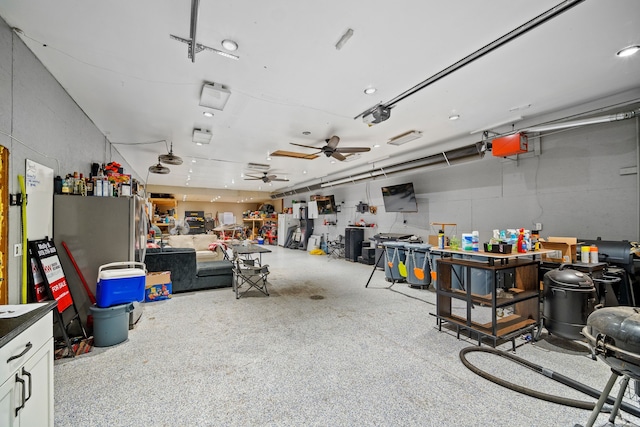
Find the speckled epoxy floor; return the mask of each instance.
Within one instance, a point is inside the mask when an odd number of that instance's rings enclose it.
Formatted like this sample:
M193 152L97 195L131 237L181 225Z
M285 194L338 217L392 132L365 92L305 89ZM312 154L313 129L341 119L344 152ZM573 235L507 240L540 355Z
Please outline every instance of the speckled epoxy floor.
M368 288L364 288L373 267L272 246L273 253L264 255L262 260L271 266L269 298L255 291L237 301L230 288L174 295L171 300L145 304L142 319L130 333L127 341L112 347L94 349L90 354L55 362L55 424L59 426L492 426L569 426L586 423L591 412L539 400L505 389L470 372L459 360L460 349L475 345L475 340L456 338L454 331L438 331L435 318L435 293L398 283L390 289L382 271L376 271ZM598 389L603 389L610 373L606 363L591 360L585 347L544 335L542 341L532 344L519 339L516 355ZM566 397L591 401L595 400L494 355L472 353L468 360L489 372L522 385ZM623 418L639 425L639 420L623 412ZM602 414L595 425L604 425L609 416ZM504 343L497 348L509 351L512 343ZM638 399L629 396L627 400L638 407Z

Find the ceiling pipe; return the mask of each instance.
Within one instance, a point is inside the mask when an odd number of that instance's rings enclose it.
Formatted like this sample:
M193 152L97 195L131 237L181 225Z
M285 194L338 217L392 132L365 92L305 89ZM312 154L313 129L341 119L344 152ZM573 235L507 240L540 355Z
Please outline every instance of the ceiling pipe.
M374 107L366 110L353 118L356 119L365 115L371 112L380 105L390 108L399 102L443 78L463 67L495 50L520 36L525 34L540 25L572 8L585 0L566 0L539 15L504 35L479 49L448 67L437 73L385 103L379 104Z

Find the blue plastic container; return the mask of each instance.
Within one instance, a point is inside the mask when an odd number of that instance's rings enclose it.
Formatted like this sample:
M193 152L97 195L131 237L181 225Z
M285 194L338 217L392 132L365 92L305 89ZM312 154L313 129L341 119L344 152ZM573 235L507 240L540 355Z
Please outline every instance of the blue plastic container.
M145 297L145 289L146 269L144 263L132 262L117 262L103 265L99 269L96 290L96 306L100 308L105 308L117 305L130 303L136 301L143 301ZM137 265L143 268L134 268L129 266Z

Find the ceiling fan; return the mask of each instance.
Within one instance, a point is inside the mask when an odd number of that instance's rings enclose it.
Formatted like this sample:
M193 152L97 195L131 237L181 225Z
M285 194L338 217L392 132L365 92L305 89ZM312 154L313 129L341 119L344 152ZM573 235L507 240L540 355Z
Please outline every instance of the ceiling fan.
M158 161L161 163L173 165L181 165L183 162L182 158L178 156L173 154L172 147L172 141L171 143L171 147L168 154L163 154L158 157Z
M148 168L149 172L156 174L166 174L170 173L170 169L159 162L158 163L157 165L153 165Z
M318 150L320 150L315 153L300 156L300 153L292 153L295 155L289 155L291 152L284 152L281 154L276 154L277 152L270 153L273 155L278 155L288 157L304 158L311 159L317 157L316 154L320 153L324 153L326 157L332 157L343 162L347 158L342 154L349 154L366 152L370 151L370 147L338 147L338 143L340 142L340 138L335 135L324 141L328 144L321 148L295 143L289 143L293 145Z
M244 175L246 176L245 180L260 180L264 182L264 183L268 183L274 181L289 181L289 179L283 178L279 178L275 175L273 174L269 175L268 172L263 172L263 176L257 176L248 174Z

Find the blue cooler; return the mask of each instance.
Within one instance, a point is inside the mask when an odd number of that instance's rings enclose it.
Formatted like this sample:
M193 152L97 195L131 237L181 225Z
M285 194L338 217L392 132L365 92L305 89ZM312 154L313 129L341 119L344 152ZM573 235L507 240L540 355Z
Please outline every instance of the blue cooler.
M398 242L393 241L389 242L382 242L385 249L385 278L389 281L393 282L400 281L405 281L407 274L406 264L405 243L403 242Z
M96 289L96 306L100 308L105 308L117 305L143 301L145 297L146 268L145 263L124 261L106 264L99 267L97 284Z
M431 282L431 272L429 262L429 249L433 246L429 244L405 244L407 263L406 261L407 275L406 279L407 283L413 287L428 287Z

